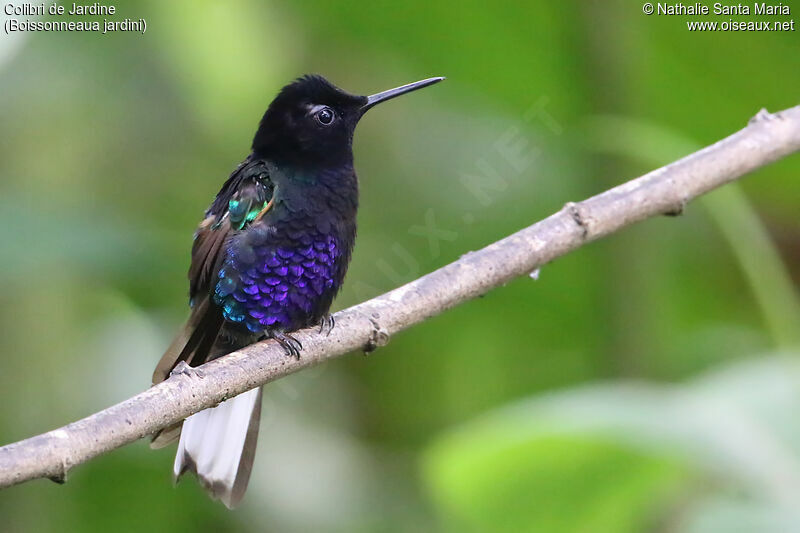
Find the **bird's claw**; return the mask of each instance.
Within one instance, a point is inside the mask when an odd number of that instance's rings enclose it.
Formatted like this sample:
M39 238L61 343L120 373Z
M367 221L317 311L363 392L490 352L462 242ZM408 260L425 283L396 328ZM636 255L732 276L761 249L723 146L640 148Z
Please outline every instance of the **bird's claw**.
M178 375L186 375L190 377L198 377L200 378L205 377L201 369L189 366L185 361L181 360L175 366L170 372L170 377Z
M335 326L335 317L331 314L327 314L320 319L319 329L319 333L322 334L327 327L327 331L325 334L326 337L329 336Z
M283 348L287 355L291 356L299 360L301 351L303 348L302 344L295 338L289 334L281 332L272 332L271 335L281 346Z

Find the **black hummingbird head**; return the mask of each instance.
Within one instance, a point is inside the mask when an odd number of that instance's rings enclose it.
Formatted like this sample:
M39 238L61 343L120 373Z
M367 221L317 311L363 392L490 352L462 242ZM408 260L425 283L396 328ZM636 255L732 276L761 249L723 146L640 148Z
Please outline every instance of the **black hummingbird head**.
M261 121L253 142L253 150L257 155L277 162L302 165L334 164L352 162L352 138L357 123L367 110L380 103L401 95L443 81L443 77L430 78L368 96L353 95L335 86L320 75L306 75L284 87L270 104Z

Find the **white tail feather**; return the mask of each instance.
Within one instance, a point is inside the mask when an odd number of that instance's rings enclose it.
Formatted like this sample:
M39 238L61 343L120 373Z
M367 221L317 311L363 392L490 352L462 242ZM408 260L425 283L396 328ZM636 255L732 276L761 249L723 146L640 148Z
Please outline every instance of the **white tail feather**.
M174 465L174 474L177 480L186 469L196 470L197 476L212 494L219 497L229 508L235 505L238 498L232 496L243 451L254 410L260 406L260 389L256 388L223 402L216 407L202 411L191 416L184 421Z

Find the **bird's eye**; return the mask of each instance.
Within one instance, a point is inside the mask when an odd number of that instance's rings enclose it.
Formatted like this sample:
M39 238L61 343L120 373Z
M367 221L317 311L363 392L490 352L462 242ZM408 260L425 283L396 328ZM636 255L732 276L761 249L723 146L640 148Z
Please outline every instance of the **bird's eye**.
M315 113L315 117L317 121L321 124L327 126L334 122L335 116L333 110L328 107L323 107Z

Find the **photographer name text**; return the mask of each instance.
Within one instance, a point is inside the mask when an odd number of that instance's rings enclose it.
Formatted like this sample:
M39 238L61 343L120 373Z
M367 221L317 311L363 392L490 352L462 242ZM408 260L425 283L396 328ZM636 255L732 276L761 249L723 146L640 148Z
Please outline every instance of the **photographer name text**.
M710 6L702 3L687 4L680 2L674 4L668 3L656 3L656 14L661 15L697 15L704 16L712 14L715 15L735 15L746 16L755 15L778 16L787 16L791 15L791 11L790 6L782 3L774 4L765 3L741 4L725 4L718 2Z

